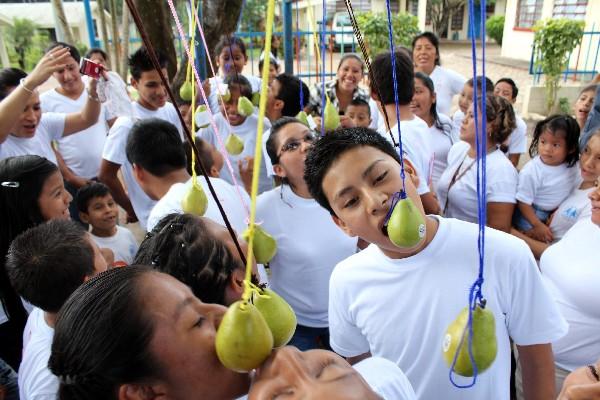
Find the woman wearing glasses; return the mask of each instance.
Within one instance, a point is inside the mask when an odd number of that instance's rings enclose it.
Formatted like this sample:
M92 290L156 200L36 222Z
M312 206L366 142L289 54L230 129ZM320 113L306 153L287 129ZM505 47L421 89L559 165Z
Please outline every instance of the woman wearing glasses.
M304 350L319 348L329 349L328 320L328 305L329 279L332 271L337 263L356 252L357 239L348 237L334 224L329 213L312 198L303 177L304 173L304 162L308 151L316 138L311 130L295 118L283 117L273 123L266 147L267 153L273 165L273 171L282 183L279 187L259 195L257 202L257 220L262 222L262 227L276 239L278 247L276 254L269 264L271 272L270 286L288 302L296 313L298 325L290 344Z

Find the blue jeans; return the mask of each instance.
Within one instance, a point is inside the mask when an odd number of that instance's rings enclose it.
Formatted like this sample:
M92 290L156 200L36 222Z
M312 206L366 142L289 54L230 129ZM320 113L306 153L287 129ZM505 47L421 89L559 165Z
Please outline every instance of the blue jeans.
M523 231L527 231L533 228L531 224L523 215L517 207L513 216L513 225L519 230ZM542 223L546 223L552 212L553 211L548 211L542 210L538 208L534 205L532 205L536 215Z
M314 349L322 349L331 350L329 343L329 332L328 328L316 328L297 325L296 330L288 345L294 346L303 351Z
M13 369L0 358L0 394L3 390L4 398L6 400L18 400L19 398L18 382L17 375Z

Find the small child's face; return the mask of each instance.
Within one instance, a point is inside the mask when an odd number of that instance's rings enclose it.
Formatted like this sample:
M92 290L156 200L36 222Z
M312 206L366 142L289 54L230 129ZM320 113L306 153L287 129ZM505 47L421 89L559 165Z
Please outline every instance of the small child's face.
M587 120L587 118L594 102L595 96L594 90L590 90L584 92L580 94L573 107L574 114L576 119L581 126L583 126Z
M537 147L538 153L543 163L550 166L558 166L564 162L568 154L567 144L564 132L553 132L546 130L540 135Z
M211 155L213 160L213 164L210 169L209 174L211 177L215 177L215 178L220 176L220 172L224 165L224 158L222 154L218 151L216 147L211 144L206 142L206 145L210 145L211 147Z
M402 190L402 181L400 177L400 165L394 158L374 147L368 146L361 146L347 151L341 155L332 165L323 178L322 185L326 197L335 213L334 220L349 236L357 236L380 247L385 253L396 254L402 253L403 250L395 246L384 232L383 227L385 220L395 193ZM406 192L415 205L424 216L421 201L411 180L406 178Z
M500 82L496 84L494 88L494 92L493 92L495 96L503 97L504 98L513 104L514 104L516 100L513 96L513 89L511 85L506 82Z
M239 114L237 110L239 98L241 97L239 86L234 84L229 84L230 96L231 94L229 101L224 102L224 106L220 102L220 110L224 117L228 119L229 123L233 126L238 126L242 124L247 118Z
M349 105L346 110L346 115L354 122L355 126L360 127L369 127L371 123L370 110L368 106L362 105L357 106L353 105Z
M271 84L275 78L279 73L279 67L274 65L275 64L270 63L269 66L269 72L268 79L268 83ZM261 77L262 75L262 70L261 72Z
M85 222L89 223L93 228L105 231L113 230L117 225L118 213L118 207L111 194L107 194L106 196L93 198L88 202L87 213L81 213L82 219Z
M235 45L229 47L224 47L219 55L218 60L218 64L224 76L235 75L236 73L241 74L245 65L247 61L246 57L239 47Z
M597 181L600 177L600 135L596 134L589 139L580 156L580 163L581 174L583 181L592 183Z
M466 113L473 100L473 87L465 83L462 91L459 98L459 106L460 110L464 113Z

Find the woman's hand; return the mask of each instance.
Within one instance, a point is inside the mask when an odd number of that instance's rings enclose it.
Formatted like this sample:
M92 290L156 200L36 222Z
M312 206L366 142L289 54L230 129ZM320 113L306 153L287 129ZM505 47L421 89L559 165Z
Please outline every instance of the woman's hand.
M547 243L553 242L553 236L552 232L548 226L542 223L540 223L533 226L534 227L525 233L534 239Z
M25 78L25 83L28 89L32 90L46 81L53 73L65 68L66 61L70 56L69 48L56 47L43 56L30 74Z
M249 195L251 191L253 171L254 157L247 156L242 159L238 160L238 168L243 185Z

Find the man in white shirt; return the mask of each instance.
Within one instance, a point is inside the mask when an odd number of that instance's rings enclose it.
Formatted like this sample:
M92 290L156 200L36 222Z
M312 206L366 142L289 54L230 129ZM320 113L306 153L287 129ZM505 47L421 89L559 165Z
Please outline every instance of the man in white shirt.
M83 282L106 269L107 265L98 248L87 232L74 222L66 220L52 220L29 230L17 237L13 242L7 256L6 268L12 284L20 295L35 307L29 316L23 335L23 358L18 372L20 398L30 400L53 400L58 397L59 379L47 368L58 310L67 299Z
M527 126L523 119L515 113L516 123L516 127L505 144L507 148L505 152L508 157L514 166L517 167L519 162L520 156L527 151ZM518 93L518 89L514 81L510 78L501 78L496 83L494 87L494 95L502 97L508 100L514 107Z
M139 96L137 101L133 103L134 115L130 117L121 117L116 120L110 131L104 147L100 170L99 179L109 187L115 200L127 213L127 222L134 222L139 220L141 228L146 229L146 223L150 212L155 202L144 193L135 180L131 166L127 159L125 152L125 146L130 131L136 120L150 118L157 118L165 120L176 126L181 140L183 130L175 107L167 101L167 93L158 73L154 68L146 49L142 47L135 52L129 59L132 86L137 90ZM167 57L158 50L157 57L163 73L167 77ZM128 192L123 187L117 175L120 169Z

